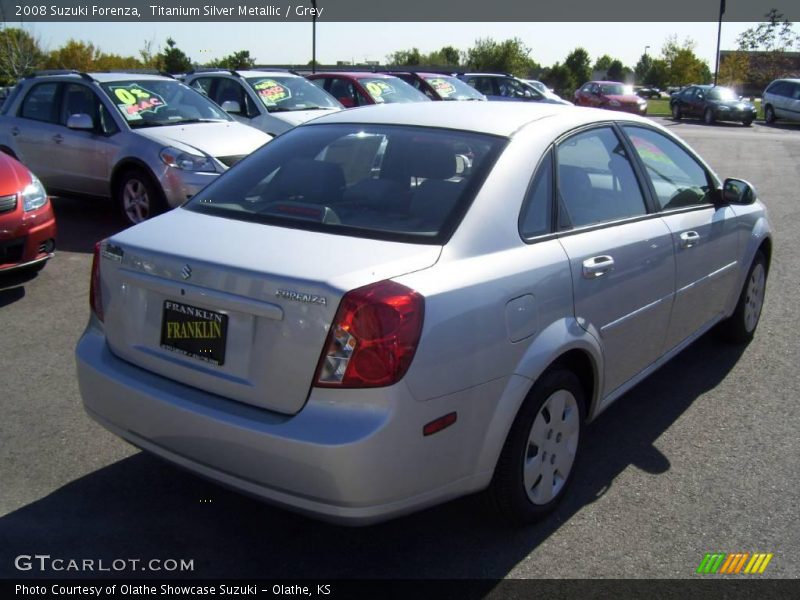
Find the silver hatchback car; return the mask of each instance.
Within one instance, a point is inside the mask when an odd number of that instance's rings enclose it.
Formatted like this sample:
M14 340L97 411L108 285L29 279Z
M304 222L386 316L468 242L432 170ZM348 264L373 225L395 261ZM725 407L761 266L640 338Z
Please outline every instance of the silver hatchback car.
M759 321L772 249L770 224L752 186L739 179L720 180L692 150L663 127L638 116L565 106L511 103L499 112L493 103L422 103L371 107L329 115L293 129L251 155L180 208L98 243L92 270L90 321L76 349L79 384L88 415L122 438L193 472L289 509L347 524L369 524L482 490L509 519L526 523L551 511L567 490L587 424L619 397L713 326L738 343L750 340Z
M158 75L115 73L46 72L22 80L3 107L0 117L0 150L17 158L34 171L51 192L115 198L129 223L137 223L184 202L243 157L270 140L271 136L238 123L202 94L175 79Z

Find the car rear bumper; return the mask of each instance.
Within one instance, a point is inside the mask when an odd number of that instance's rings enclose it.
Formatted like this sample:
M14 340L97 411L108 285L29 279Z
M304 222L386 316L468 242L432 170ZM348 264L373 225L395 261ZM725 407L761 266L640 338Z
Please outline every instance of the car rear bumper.
M305 407L295 415L283 415L219 397L148 372L116 357L108 348L101 327L93 319L76 348L78 379L87 414L112 432L139 447L209 479L274 504L321 519L349 525L365 525L392 518L475 491L488 484L492 473L472 474L481 440L473 444L463 436L476 428L455 425L434 435L422 437L422 425L450 411L459 410L460 421L470 391L424 402L413 399L404 383L375 390L314 390Z
M4 226L5 219L0 219L0 271L6 271L14 269L27 267L47 260L54 255L56 231L56 222L49 201L44 207L26 214L19 220L15 218L16 224L12 227Z

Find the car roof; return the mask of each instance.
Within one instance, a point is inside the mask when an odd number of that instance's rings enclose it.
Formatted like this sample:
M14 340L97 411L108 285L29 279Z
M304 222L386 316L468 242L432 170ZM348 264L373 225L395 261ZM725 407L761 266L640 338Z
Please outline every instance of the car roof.
M401 103L366 106L323 116L301 126L313 126L325 124L375 124L421 126L470 131L508 137L528 124L545 119L560 121L565 130L593 122L607 122L611 120L622 120L651 123L648 119L622 113L612 115L607 110L575 107L567 105L528 103L508 103L499 111L495 103L473 102L431 102L427 103Z
M171 77L150 73L101 72L91 72L87 74L100 83L120 81L153 80L177 81Z
M364 78L390 78L395 76L384 73L377 72L351 72L343 71L341 72L321 72L309 75L310 77L323 75L327 77L340 76L348 77L357 79Z
M231 70L222 69L218 70L202 70L191 73L186 77L209 76L231 76L235 77L238 75L245 77L256 76L280 77L303 78L303 77L294 73L285 70L275 69L241 69Z
M459 75L466 76L474 76L506 78L517 78L511 74L501 73L495 73L473 72L466 72Z

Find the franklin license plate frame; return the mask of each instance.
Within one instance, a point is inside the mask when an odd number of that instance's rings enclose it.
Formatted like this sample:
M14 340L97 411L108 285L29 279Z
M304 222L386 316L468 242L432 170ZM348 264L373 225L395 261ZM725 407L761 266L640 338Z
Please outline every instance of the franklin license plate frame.
M162 348L219 366L224 365L227 338L228 318L227 314L165 299L163 306L160 344Z

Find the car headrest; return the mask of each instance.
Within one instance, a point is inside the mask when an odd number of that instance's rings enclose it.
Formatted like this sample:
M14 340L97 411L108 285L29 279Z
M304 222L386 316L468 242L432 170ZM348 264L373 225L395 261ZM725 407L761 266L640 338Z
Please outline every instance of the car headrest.
M410 157L409 172L410 176L430 179L448 179L456 175L456 160L454 150L443 143L419 143L412 146Z
M333 163L310 159L295 158L288 161L276 175L272 185L276 199L317 204L331 204L340 199L345 185L345 179L341 166Z

